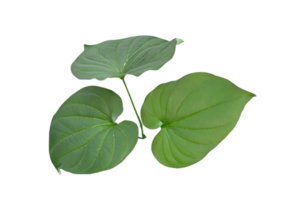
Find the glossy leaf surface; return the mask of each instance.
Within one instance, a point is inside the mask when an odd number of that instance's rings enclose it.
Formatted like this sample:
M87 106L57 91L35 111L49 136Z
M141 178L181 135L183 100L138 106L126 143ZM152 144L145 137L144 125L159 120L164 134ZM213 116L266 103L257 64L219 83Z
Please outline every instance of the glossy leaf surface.
M119 77L121 78L128 74L138 76L149 70L157 70L160 68L174 56L176 44L182 43L183 41L179 39L175 39L170 41L151 36L137 36L118 40L110 40L94 45L85 45L84 50L74 62L71 67L72 73L79 79L94 79L103 80L110 77Z
M134 122L128 121L124 121L119 124L114 123L117 118L123 111L122 102L121 98L115 93L110 90L94 86L90 86L82 89L77 92L65 101L53 117L51 124L50 130L49 149L52 162L57 170L62 169L69 172L77 174L88 174L110 169L122 162L133 149L137 143L138 135L138 127Z
M206 73L194 73L185 76L178 80L160 85L147 95L141 110L141 114L142 120L145 126L151 129L155 129L161 127L152 144L152 151L156 159L162 164L169 167L179 168L191 165L201 160L228 135L235 126L246 103L255 95L238 87L226 79Z

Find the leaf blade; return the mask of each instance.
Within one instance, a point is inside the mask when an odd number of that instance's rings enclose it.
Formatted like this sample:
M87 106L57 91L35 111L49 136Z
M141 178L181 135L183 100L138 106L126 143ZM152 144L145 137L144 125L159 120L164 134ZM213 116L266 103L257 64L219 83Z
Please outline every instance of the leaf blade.
M110 169L121 163L130 153L133 149L137 142L138 136L138 128L135 123L128 121L124 121L119 124L114 123L117 117L123 112L122 101L118 95L111 91L106 89L94 86L90 86L80 90L67 99L58 110L53 117L50 128L49 141L49 151L51 160L53 164L58 171L61 169L76 174L87 174L94 173Z
M153 154L160 163L169 167L180 168L189 166L198 162L202 159L226 137L232 130L235 126L245 106L255 95L238 87L226 79L206 73L194 73L185 76L178 80L160 85L146 96L141 112L142 121L147 128L155 129L161 127L161 131L156 136L152 144L152 150Z
M175 52L176 45L182 43L180 39L176 39L169 41L151 36L137 36L135 37L131 37L118 40L110 40L94 45L85 45L84 50L76 59L72 64L71 69L73 75L80 79L94 79L103 80L110 77L117 77L121 78L129 74L139 76L146 71L151 70L157 70L170 60L171 60Z

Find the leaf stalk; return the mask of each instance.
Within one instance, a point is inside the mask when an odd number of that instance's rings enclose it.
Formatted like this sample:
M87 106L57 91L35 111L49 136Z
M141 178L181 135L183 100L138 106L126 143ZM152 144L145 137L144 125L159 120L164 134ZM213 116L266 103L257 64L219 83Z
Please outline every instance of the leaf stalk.
M130 105L134 116L137 122L140 127L140 140L146 140L148 139L148 135L145 133L145 129L139 117L139 111L137 107L132 94L129 87L128 83L126 79L126 77L123 77L118 80L120 80L126 94Z

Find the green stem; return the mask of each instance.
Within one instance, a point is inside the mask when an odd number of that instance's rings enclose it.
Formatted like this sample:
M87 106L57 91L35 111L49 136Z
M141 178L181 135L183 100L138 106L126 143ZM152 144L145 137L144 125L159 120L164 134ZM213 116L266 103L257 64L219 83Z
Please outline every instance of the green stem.
M135 103L133 96L131 92L127 81L125 77L118 79L120 80L126 94L131 107L133 113L136 120L140 127L140 140L147 140L148 138L148 136L145 132L145 130L144 126L143 126L139 116L139 111Z

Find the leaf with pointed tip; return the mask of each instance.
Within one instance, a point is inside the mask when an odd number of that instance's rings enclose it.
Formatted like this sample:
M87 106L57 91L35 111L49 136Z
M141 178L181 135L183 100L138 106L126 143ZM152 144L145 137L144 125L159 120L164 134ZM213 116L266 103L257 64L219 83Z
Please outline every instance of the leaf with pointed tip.
M138 138L138 127L134 122L128 121L124 121L119 124L115 123L116 118L123 112L122 101L117 94L110 90L94 86L90 86L80 90L67 99L62 105L53 117L50 128L49 149L51 160L57 170L62 169L69 172L77 174L90 174L110 169L121 163L129 154L136 145Z
M129 74L137 76L149 70L158 70L174 56L176 44L180 44L184 41L180 39L176 39L169 41L151 36L137 36L118 40L110 40L94 45L85 45L84 50L72 64L71 68L73 75L80 79L94 79L103 80L110 77L117 77L122 78Z
M153 141L152 146L152 151L156 159L162 164L169 167L178 168L189 166L201 160L228 135L235 126L246 103L255 95L238 87L226 79L206 73L194 73L185 76L178 80L160 85L147 95L142 107L141 114L143 124L150 129L155 129L161 127L161 129Z
M178 45L184 42L182 39L177 38L177 45Z

